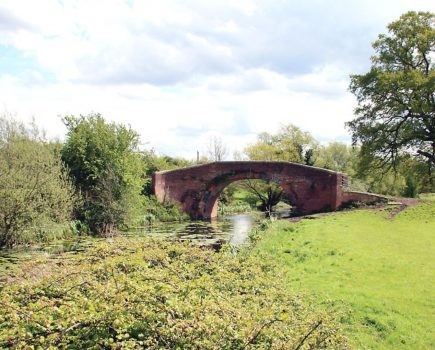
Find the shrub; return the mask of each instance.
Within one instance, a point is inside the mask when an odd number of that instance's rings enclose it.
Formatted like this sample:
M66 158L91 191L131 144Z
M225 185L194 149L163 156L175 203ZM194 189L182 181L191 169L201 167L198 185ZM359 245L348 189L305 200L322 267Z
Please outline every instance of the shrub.
M102 116L98 114L78 117L70 116L65 117L64 121L68 131L66 141L61 151L62 159L68 167L77 188L83 195L83 205L76 208L77 218L85 223L93 233L108 236L116 232L118 228L127 225L139 212L141 199L140 195L143 185L141 162L138 152L139 135L129 127L112 123L106 123Z
M0 302L7 312L0 314L0 347L24 348L37 347L50 348L181 349L346 349L346 342L329 314L317 311L303 302L299 296L291 295L280 283L271 265L255 256L242 253L235 257L227 250L217 253L207 249L166 241L141 240L133 243L119 239L110 244L99 244L78 260L52 267L51 275L34 280L24 276L21 282L6 286L0 293Z
M167 222L172 221L181 221L188 220L189 216L181 210L178 204L172 203L162 203L158 202L154 195L148 197L144 197L144 211L145 215L142 216L141 225L149 224L156 220L161 221Z
M46 142L36 128L30 129L21 124L5 118L0 117L0 247L35 240L36 228L41 225L50 227L55 222L60 223L68 221L71 217L73 205L75 200L73 187L59 158L56 154L54 145ZM39 235L46 239L46 231L39 231Z
M241 201L238 200L231 203L220 203L219 201L218 211L218 215L220 216L231 215L241 213L253 212L253 209L248 203Z
M406 183L405 188L403 192L404 197L415 198L418 196L418 190L417 185L415 181L412 176L408 176L406 179Z

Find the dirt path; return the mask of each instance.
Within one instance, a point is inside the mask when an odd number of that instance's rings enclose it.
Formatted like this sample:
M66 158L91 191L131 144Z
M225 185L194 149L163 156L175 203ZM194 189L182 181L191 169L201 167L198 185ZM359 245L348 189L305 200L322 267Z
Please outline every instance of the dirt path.
M389 219L392 219L398 214L407 208L410 207L414 206L421 202L421 200L416 198L395 197L389 197L390 203L391 201L397 203L398 203L397 208L394 209L389 212Z
M413 198L397 197L387 197L389 200L388 204L380 204L368 206L363 206L358 208L348 209L342 211L369 209L374 209L383 208L389 205L396 205L397 207L391 210L388 217L391 220L398 214L407 208L414 206L422 202L420 199ZM314 219L335 213L336 212L326 212L324 213L319 213L315 214L292 217L288 219L292 222L296 223L304 219Z

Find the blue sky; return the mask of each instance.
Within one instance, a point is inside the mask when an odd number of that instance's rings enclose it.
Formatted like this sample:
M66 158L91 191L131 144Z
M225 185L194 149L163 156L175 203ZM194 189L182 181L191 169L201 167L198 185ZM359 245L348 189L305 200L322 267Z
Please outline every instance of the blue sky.
M231 151L240 150L255 139L257 132L274 132L283 124L292 123L310 132L321 141L349 141L349 137L343 122L350 120L355 103L354 97L348 92L349 74L365 72L369 68L372 51L371 44L379 34L385 32L387 24L409 10L435 11L434 1L370 0L366 1L276 0L250 0L228 1L222 0L148 1L40 0L36 1L0 0L0 108L6 113L15 114L18 119L29 120L33 117L45 128L50 136L63 138L65 131L60 118L68 114L102 113L108 120L129 124L140 133L144 145L170 155L194 158L197 150L204 152L209 139L215 136L221 137Z

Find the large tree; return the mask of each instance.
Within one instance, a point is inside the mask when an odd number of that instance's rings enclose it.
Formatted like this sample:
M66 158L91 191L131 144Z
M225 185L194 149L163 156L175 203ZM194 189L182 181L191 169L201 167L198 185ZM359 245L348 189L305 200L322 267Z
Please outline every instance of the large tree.
M370 71L365 74L351 76L350 90L357 96L358 106L355 110L356 118L346 124L351 130L354 143L361 143L361 149L364 163L386 169L397 165L398 161L406 154L421 157L435 165L435 99L434 95L435 79L434 62L435 30L434 26L435 14L427 12L408 12L388 26L388 33L379 35L373 46L375 50Z
M344 143L340 142L332 142L320 147L316 159L315 166L349 174L350 175L355 175L355 164L358 157L359 151L359 147L353 147Z

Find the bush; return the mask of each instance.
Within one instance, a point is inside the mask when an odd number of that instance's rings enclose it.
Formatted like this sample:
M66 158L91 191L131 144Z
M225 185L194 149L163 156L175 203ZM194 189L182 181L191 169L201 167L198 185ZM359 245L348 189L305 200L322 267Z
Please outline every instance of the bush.
M77 188L83 195L83 205L76 208L77 218L85 223L93 233L108 236L113 235L119 228L128 224L139 213L141 199L140 194L143 188L141 159L138 153L139 135L129 127L112 123L106 123L102 116L97 113L77 118L72 116L65 117L64 121L68 131L66 141L61 151L62 159L68 167Z
M182 211L178 204L172 203L162 203L158 202L155 196L144 197L144 210L145 214L142 218L141 223L142 225L151 223L154 221L162 221L166 222L173 221L182 221L190 219L188 215Z
M96 246L80 259L56 266L52 263L50 275L34 280L22 275L22 282L6 286L0 293L0 302L8 311L0 314L0 346L16 348L40 347L48 348L179 349L346 349L346 344L337 327L328 313L320 312L303 303L299 296L291 295L280 283L272 266L258 257L242 253L236 257L226 250L220 253L184 244L167 241L139 240L132 243L119 239L110 244L106 243Z
M418 190L417 185L413 178L414 177L408 176L406 179L406 183L405 188L403 194L406 197L412 198L416 198L418 195Z
M5 118L0 118L0 246L11 246L15 244L28 242L38 238L46 239L45 231L36 232L39 225L54 227L54 223L62 223L70 220L75 199L73 187L59 158L55 153L55 146L46 142L36 128L30 129L21 124Z

